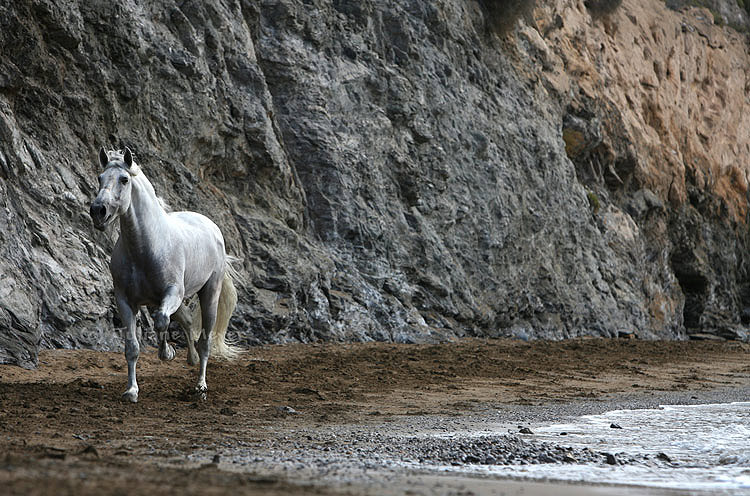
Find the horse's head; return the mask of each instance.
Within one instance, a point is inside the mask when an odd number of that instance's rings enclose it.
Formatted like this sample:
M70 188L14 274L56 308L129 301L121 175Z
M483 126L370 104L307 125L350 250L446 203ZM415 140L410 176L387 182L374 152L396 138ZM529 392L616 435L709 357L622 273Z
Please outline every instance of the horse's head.
M90 207L90 215L96 228L102 231L117 218L128 210L131 202L132 180L131 176L136 174L138 166L134 164L131 151L126 148L124 153L108 152L101 148L99 154L99 161L104 170L99 177L99 192Z

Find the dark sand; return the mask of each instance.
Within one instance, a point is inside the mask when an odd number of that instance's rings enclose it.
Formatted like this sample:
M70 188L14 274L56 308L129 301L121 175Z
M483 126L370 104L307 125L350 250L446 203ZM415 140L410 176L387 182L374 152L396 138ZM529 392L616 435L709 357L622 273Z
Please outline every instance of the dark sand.
M195 403L187 393L196 373L184 363L184 349L173 362L161 363L151 348L139 360L140 403L128 404L119 401L127 380L123 354L86 351L43 351L37 371L0 365L0 485L3 494L307 494L626 494L674 494L667 491L513 481L433 473L385 463L400 458L400 440L443 431L514 428L619 408L651 407L667 403L700 403L750 400L750 345L737 343L581 339L562 342L525 342L506 340L468 340L437 345L399 345L382 343L274 346L252 348L239 361L209 363L209 400ZM371 453L384 453L379 462Z

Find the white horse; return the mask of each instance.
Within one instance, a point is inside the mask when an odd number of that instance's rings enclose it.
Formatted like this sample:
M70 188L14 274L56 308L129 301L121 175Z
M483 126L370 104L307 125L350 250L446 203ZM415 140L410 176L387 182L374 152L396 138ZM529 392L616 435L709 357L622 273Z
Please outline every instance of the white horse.
M196 392L199 398L206 400L206 367L210 352L226 358L234 358L239 351L225 342L227 326L237 301L237 294L233 284L222 235L218 227L205 216L192 212L166 212L153 187L133 159L131 150L106 152L103 147L99 153L99 160L104 170L99 177L99 192L89 208L95 228L102 230L120 218L120 236L113 250L110 265L116 302L124 327L125 354L128 365L128 387L123 396L124 400L137 402L139 390L136 378L136 365L139 354L139 345L136 333L136 316L141 306L155 307L154 324L159 340L159 359L170 360L176 355L174 349L166 340L170 317L174 316L185 332L189 348L188 363L194 365L199 362L199 374ZM192 315L183 300L197 294L200 302Z

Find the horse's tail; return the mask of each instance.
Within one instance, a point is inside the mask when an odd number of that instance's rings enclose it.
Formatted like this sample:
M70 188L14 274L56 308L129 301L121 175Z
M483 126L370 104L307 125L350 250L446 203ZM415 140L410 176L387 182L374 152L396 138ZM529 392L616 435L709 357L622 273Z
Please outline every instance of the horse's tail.
M226 341L226 333L231 316L235 308L238 299L236 289L233 283L233 279L238 277L238 273L230 264L238 259L228 256L220 295L217 307L217 314L215 323L211 333L211 356L231 360L235 359L242 353L242 349ZM201 309L199 304L194 307L192 318L191 327L193 339L197 340L200 336L202 331Z

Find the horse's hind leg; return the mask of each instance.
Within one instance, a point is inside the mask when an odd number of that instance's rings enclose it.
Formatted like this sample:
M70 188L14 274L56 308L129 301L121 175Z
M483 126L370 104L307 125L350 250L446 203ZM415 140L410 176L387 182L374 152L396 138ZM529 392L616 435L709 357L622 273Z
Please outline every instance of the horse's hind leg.
M218 300L221 293L223 274L211 278L198 293L201 307L202 319L202 331L197 343L197 349L199 356L199 372L198 383L196 387L196 393L200 399L205 400L207 396L206 369L210 351L210 335L216 320Z
M175 313L173 317L183 329L188 347L188 355L187 360L188 364L193 365L198 364L199 360L198 354L196 350L194 338L192 335L192 319L190 310L186 305L182 304Z
M139 345L136 332L136 320L134 311L125 299L120 295L116 295L116 299L120 317L125 327L123 331L123 336L125 343L125 355L128 367L128 388L122 396L123 400L135 403L138 399L139 390L136 378L136 365L139 355Z

